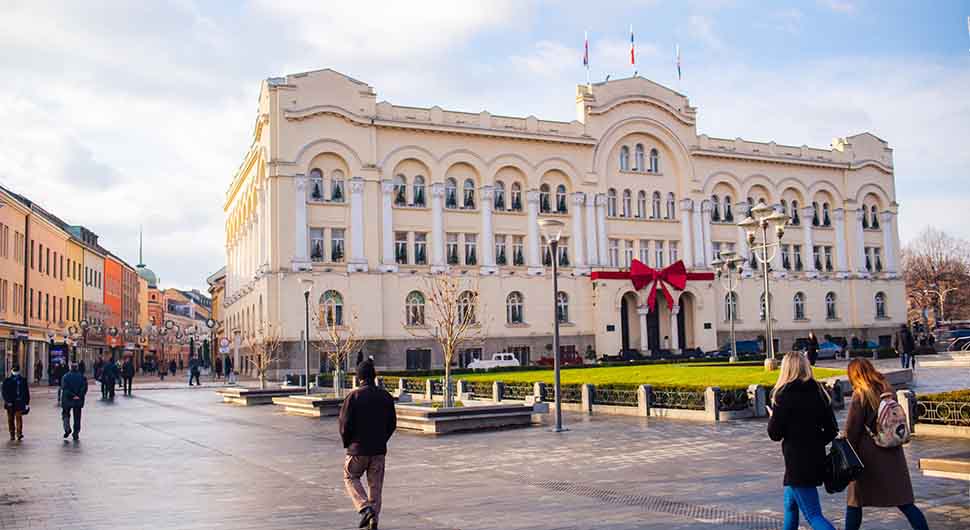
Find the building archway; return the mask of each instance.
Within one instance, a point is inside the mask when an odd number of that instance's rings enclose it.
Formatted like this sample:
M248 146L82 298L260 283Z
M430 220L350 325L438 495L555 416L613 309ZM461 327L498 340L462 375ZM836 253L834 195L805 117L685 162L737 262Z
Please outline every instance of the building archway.
M641 340L639 327L638 300L636 293L632 292L628 292L622 296L620 307L621 343L621 351L641 349Z
M679 312L677 316L678 336L678 344L683 349L688 349L693 348L696 343L694 328L694 315L695 303L694 296L688 292L683 292L679 298Z

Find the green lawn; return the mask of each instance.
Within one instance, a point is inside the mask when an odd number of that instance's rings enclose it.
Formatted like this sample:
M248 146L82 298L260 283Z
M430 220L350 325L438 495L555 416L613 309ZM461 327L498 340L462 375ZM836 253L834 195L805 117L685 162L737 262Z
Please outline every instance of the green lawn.
M561 375L562 384L576 384L587 383L597 385L608 385L612 384L627 385L649 384L660 387L695 388L704 388L710 386L718 386L724 389L744 388L752 384L774 386L779 372L765 372L761 364L724 365L696 364L672 364L617 366L562 370ZM455 375L455 378L467 381L497 381L523 383L544 382L550 385L553 381L553 370L538 370ZM845 374L844 370L816 368L815 373L819 379Z

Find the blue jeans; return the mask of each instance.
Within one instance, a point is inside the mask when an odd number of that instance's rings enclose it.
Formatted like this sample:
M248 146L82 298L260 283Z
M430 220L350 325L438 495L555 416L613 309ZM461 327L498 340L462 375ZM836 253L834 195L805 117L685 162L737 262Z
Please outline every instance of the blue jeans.
M801 487L785 486L784 491L784 521L783 530L797 530L799 525L799 509L813 530L835 530L834 526L822 515L817 488L813 487Z
M908 504L897 507L904 515L914 530L928 530L928 524L922 512L913 504ZM845 520L845 530L859 530L862 522L862 507L847 506Z

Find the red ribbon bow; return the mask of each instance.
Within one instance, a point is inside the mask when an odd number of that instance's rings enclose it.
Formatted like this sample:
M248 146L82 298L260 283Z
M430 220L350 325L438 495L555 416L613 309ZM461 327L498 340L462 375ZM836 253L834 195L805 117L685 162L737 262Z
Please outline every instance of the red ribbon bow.
M655 310L657 286L659 283L669 309L674 306L674 299L667 286L668 284L678 290L685 289L688 278L687 272L683 262L679 260L671 265L660 270L654 269L633 258L630 269L630 277L636 290L641 290L650 284L650 291L647 302L650 311Z

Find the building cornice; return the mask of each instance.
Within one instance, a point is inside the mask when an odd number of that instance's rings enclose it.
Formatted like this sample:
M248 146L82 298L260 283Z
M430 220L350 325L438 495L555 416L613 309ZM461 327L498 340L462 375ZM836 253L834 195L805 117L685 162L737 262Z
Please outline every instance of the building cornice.
M739 160L743 160L766 163L783 164L833 169L856 170L869 166L874 167L888 174L893 174L893 169L878 161L872 160L866 160L854 162L841 162L821 160L815 160L775 155L766 155L730 152L698 148L694 147L690 151L691 156L698 156Z

